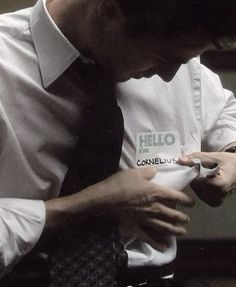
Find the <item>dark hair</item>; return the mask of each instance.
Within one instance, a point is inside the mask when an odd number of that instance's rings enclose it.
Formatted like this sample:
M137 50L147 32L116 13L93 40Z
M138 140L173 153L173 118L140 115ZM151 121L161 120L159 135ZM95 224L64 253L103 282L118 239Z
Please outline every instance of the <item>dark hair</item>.
M235 40L236 36L236 0L156 0L117 0L120 5L123 12L127 19L127 26L129 29L130 33L135 33L136 35L144 33L155 33L160 36L167 37L171 35L188 34L199 32L203 33L215 46L222 46Z

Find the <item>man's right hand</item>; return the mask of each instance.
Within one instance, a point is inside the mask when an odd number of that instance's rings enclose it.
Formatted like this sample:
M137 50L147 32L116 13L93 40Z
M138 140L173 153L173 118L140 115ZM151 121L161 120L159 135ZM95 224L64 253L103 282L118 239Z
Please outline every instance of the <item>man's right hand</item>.
M194 203L192 199L182 192L178 191L155 184L151 180L158 171L152 167L136 169L130 169L119 172L115 174L99 184L105 192L100 194L104 196L102 201L104 207L102 211L117 219L126 225L136 225L140 228L158 233L159 235L164 234L182 235L186 233L185 223L189 221L189 217L182 212L175 209L176 205L182 205L191 207Z
M140 169L130 169L118 172L103 181L91 186L79 192L72 195L51 200L46 202L47 216L46 226L51 227L61 223L64 224L69 220L82 220L89 215L108 216L126 223L134 224L138 224L140 228L154 231L161 235L169 234L178 235L186 234L185 224L188 220L188 216L182 212L175 209L176 205L193 206L194 201L182 192L154 184L151 180L157 172L156 168L149 167Z

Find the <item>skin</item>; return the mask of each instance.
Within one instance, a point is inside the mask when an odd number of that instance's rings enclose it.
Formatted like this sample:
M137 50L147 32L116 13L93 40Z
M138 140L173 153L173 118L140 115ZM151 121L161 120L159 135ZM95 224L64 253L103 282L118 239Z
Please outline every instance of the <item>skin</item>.
M219 172L215 177L211 178L200 178L193 181L191 185L192 188L201 200L213 207L221 205L226 197L228 197L233 191L236 184L236 173L235 169L236 163L236 154L223 151L233 146L236 146L236 141L225 147L221 152L209 152L211 153L203 152L199 152L188 155L179 159L179 163L184 165L191 166L193 162L192 163L192 159L200 159L203 165L208 167L215 162L220 164L220 168Z
M48 1L47 7L52 17L65 35L81 53L93 59L103 69L113 76L114 81L125 81L132 78L150 77L157 73L164 81L170 81L174 76L182 64L187 62L192 58L213 47L204 37L202 32L195 36L191 35L178 35L169 39L159 39L154 35L148 35L144 34L134 37L127 35L126 21L121 10L114 0L95 0L91 1L79 0L71 0L67 1L59 0Z
M150 180L156 173L156 168L144 168L142 169L132 169L119 172L103 181L97 184L91 186L78 193L68 196L50 200L45 203L47 211L46 227L51 228L65 224L74 220L83 219L90 215L107 215L119 220L128 214L132 217L136 218L142 226L149 226L165 234L172 234L181 235L186 233L186 229L182 225L188 221L188 216L181 212L166 206L168 205L179 204L186 206L193 206L193 200L183 193L179 191L168 189L150 182Z
M199 37L195 38L183 35L164 41L158 40L154 36L146 35L136 38L128 37L125 31L125 18L114 0L66 0L49 0L47 4L47 8L55 22L66 36L81 53L95 60L97 64L106 72L112 75L114 81L124 81L130 78L150 77L156 73L166 81L171 80L181 65L210 47L207 41L199 41ZM46 211L46 220L45 231L76 221L83 221L90 215L101 215L110 216L119 221L125 215L129 214L129 218L134 218L140 229L149 229L154 233L166 235L166 234L181 235L186 233L185 223L189 220L187 214L170 207L178 205L193 206L193 200L182 192L157 185L150 181L158 170L152 168L132 169L119 172L103 181L72 195L45 201Z

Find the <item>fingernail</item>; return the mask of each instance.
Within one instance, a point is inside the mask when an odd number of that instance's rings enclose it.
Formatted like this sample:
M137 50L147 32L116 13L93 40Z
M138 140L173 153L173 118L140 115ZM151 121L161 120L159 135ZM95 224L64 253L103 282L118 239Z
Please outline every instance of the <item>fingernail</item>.
M184 220L184 224L185 222L186 224L190 221L190 217L186 217Z

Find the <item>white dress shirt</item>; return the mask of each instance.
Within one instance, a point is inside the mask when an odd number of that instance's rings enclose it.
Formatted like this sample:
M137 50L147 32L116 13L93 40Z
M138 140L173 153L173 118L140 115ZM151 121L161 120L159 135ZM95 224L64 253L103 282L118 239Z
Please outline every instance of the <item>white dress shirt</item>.
M35 7L0 16L0 131L1 135L0 154L0 180L1 184L0 201L0 271L2 275L21 257L30 251L41 235L45 222L45 206L43 201L58 196L67 168L64 162L65 152L74 147L76 142L76 129L79 119L80 101L82 93L78 88L79 83L72 80L73 75L64 73L74 60L79 57L79 53L62 34L50 17L45 6L45 1L39 1ZM56 89L51 85L57 81Z
M76 143L76 131L80 121L80 113L85 94L79 80L74 80L76 75L70 70L71 64L81 55L64 36L52 20L45 7L45 0L39 0L35 7L0 16L0 111L1 123L0 128L1 138L0 153L1 157L0 168L1 191L0 196L0 271L2 275L23 256L31 250L40 237L45 223L45 207L43 201L58 196L67 168L64 158L66 153L72 150ZM146 95L150 97L149 105L157 103L157 95L159 108L165 115L172 113L171 121L176 122L176 117L181 119L183 134L183 143L190 144L194 142L200 149L199 132L205 141L200 142L209 150L218 148L235 139L232 130L234 126L234 105L229 97L223 91L214 75L208 72L209 79L204 79L211 84L205 86L204 95L209 88L209 93L216 89L218 103L215 113L211 102L203 99L200 85L204 84L204 80L199 81L188 78L198 76L187 72L189 65L184 67L184 75L180 74L175 86L163 84L158 77L154 77L150 80L130 81L122 85L121 104L124 109L126 124L126 140L124 144L123 162L122 167L134 166L134 153L133 144L137 129L143 132L147 130L135 125L133 117L127 118L127 110L136 110L141 118L145 118L148 129L156 111L149 108L147 110L151 117L147 120L147 115L143 114ZM171 108L173 88L179 99L185 106L185 98L193 90L189 88L193 84L194 97L190 97L194 102L186 103L190 109L185 116L180 102L176 110ZM189 122L184 121L192 111L196 113L191 124L193 133L189 135L184 132L184 127L189 128ZM127 93L128 103L122 104ZM210 110L212 119L206 116ZM159 115L159 125L163 124ZM218 130L222 123L224 129ZM182 93L185 97L181 100ZM228 124L232 119L232 124Z
M170 83L165 83L157 75L149 79L131 80L123 84L119 88L118 101L123 113L125 125L125 133L120 168L124 169L134 167L138 168L152 165L157 167L157 173L153 180L154 183L179 190L183 190L198 174L194 168L179 166L176 162L180 156L197 151L216 151L221 149L229 143L236 141L236 101L233 94L227 90L223 89L219 77L201 64L199 58L195 58L186 65L182 65L175 77ZM153 246L142 240L138 233L129 226L121 229L126 242L125 246L129 256L129 266L163 265L172 262L176 255L176 242L174 237L168 236L164 239L168 247L165 251L159 251ZM158 238L151 239L158 242Z

